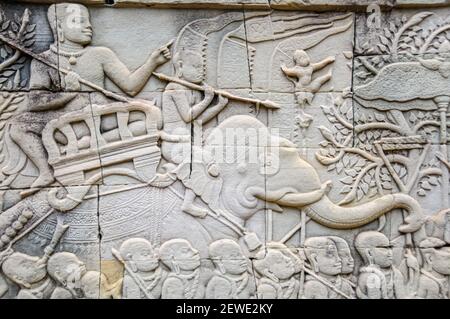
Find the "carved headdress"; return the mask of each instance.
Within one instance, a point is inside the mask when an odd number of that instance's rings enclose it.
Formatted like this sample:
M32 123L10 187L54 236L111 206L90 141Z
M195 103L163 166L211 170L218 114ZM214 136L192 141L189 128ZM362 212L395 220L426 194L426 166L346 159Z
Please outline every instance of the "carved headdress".
M238 21L243 20L242 12L229 12L210 19L202 19L196 20L188 24L180 31L175 43L173 51L174 57L179 56L183 57L184 52L192 52L196 53L202 57L203 69L206 75L206 59L208 40L208 34L222 30L224 28L231 23Z

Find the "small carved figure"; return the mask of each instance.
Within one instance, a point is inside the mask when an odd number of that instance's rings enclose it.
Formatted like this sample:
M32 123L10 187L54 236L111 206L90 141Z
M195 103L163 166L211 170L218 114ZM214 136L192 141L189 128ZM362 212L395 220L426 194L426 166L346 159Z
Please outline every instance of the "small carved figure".
M310 264L312 269L317 276L306 275L304 289L304 298L309 299L339 299L344 295L350 298L354 297L354 292L350 283L339 275L342 273L342 261L336 243L331 237L313 237L306 239L304 246L306 257ZM321 278L324 280L317 280Z
M295 90L298 102L302 107L306 103L311 104L314 95L312 94L319 91L322 86L332 78L332 73L331 71L324 76L313 79L314 72L319 71L335 61L335 57L329 57L318 63L312 63L308 54L303 50L295 50L293 58L294 62L294 66L290 68L283 64L281 68L284 73L295 85Z
M210 244L209 249L209 255L216 267L216 271L214 275L208 283L206 290L206 298L211 299L245 299L254 298L256 288L253 276L249 269L249 261L244 255L238 243L230 239L221 239Z
M162 286L167 274L160 265L159 256L148 240L141 238L131 238L122 243L120 250L120 255L125 265L125 270L123 282L122 298L127 299L140 299L149 297L153 299L157 299L161 298Z
M46 265L42 258L36 256L32 256L18 252L14 252L3 262L2 269L6 277L19 286L20 289L15 299L46 299L50 297L55 286L51 279L47 276Z
M327 236L332 240L333 240L336 245L341 262L342 266L341 271L341 275L342 279L348 283L351 287L356 288L356 278L354 278L353 273L355 264L353 256L352 256L350 248L346 240L340 237L336 236Z
M419 280L419 287L417 293L417 298L436 299L449 299L450 297L449 293L450 259L450 247L445 247L446 243L438 238L431 237L424 240L419 244L424 263Z
M81 290L83 291L83 295L85 299L120 299L120 292L122 285L122 279L120 279L114 283L110 284L105 274L101 272L95 271L87 271L81 279Z
M253 263L255 269L260 276L257 285L257 291L258 299L295 299L298 297L299 287L299 281L294 275L300 272L302 266L302 262L298 256L297 256L284 245L279 243L269 243L258 252Z
M162 287L162 299L199 299L203 298L205 293L204 280L201 275L200 267L201 265L199 252L191 246L191 245L186 239L171 239L162 244L160 248L160 256L161 260L170 270L170 272Z
M49 120L59 117L64 111L83 108L78 93L36 92L38 90L52 91L61 89L61 85L66 91L75 92L86 90L80 83L80 78L88 81L103 89L106 76L128 95L135 96L141 91L156 68L170 59L169 49L165 46L153 52L141 67L132 72L120 61L114 52L107 48L98 46L90 46L93 34L88 8L79 4L63 3L51 5L48 10L48 20L54 35L55 43L41 56L51 63L72 71L66 77L55 70L50 69L40 61L33 60L31 66L30 85L31 89L28 110L15 117L11 124L10 131L10 137L20 148L39 170L39 176L30 187L41 187L51 184L54 180L40 136L44 127ZM117 128L117 119L109 118L102 121L102 131L109 131ZM81 125L77 131L78 138L83 138L83 128ZM65 137L60 133L57 137L64 143ZM141 118L136 119L130 118L130 123Z
M385 235L376 231L365 231L356 236L354 245L366 265L360 268L358 280L358 285L356 291L358 297L362 299L402 299L406 297L406 293L403 274L393 265L393 255L391 243Z
M49 258L47 265L47 270L50 277L55 280L58 286L56 287L51 295L51 299L71 299L82 298L81 283L81 279L86 272L85 264L81 261L78 258L75 254L67 252L58 252Z
M161 147L163 157L170 162L177 165L181 163L187 158L191 158L191 146L190 137L192 124L195 120L203 125L207 123L215 117L225 108L228 103L228 99L220 95L216 104L211 106L214 96L214 90L206 85L204 97L199 91L198 92L176 82L172 82L167 85L163 94L163 112L164 132L168 134L179 135L185 135L188 141L175 143L167 141L163 141ZM191 83L202 85L204 80L204 63L202 55L198 52L187 50L182 50L174 55L173 62L176 77ZM182 210L192 216L204 218L209 212L193 204L196 196L192 190L186 189Z

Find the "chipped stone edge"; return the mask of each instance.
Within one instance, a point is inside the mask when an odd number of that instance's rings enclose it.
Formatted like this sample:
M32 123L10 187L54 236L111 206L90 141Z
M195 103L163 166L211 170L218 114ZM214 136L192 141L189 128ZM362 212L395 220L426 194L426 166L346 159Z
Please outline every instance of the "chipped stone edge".
M325 5L322 0L317 3L313 0L308 4L302 2L302 0L208 0L114 0L114 4L106 4L106 0L67 0L67 2L81 3L86 5L112 7L112 8L135 7L169 8L176 9L245 9L266 10L270 9L283 10L331 11L335 10L340 11L346 10L347 11L365 11L370 2L358 0L344 0L347 3L337 3L343 0L329 0ZM450 7L450 0L380 0L372 2L379 4L382 10L418 8L428 8ZM51 0L20 0L21 3L48 4L57 3L63 1Z

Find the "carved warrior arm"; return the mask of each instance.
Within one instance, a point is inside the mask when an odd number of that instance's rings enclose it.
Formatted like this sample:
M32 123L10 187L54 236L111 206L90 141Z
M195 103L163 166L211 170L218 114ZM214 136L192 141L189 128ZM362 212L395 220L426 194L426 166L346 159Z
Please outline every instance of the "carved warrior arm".
M196 120L198 116L202 114L212 101L215 95L210 91L205 91L205 96L203 100L199 103L191 107L183 89L179 91L175 91L171 92L171 97L176 106L179 113L181 117L185 123L190 123L195 120Z
M289 68L284 65L282 65L281 68L282 70L285 74L286 75L290 77L299 77L299 73L296 69L295 67L291 68Z
M136 70L132 72L121 62L114 52L106 48L97 48L100 52L103 62L103 68L106 75L127 94L131 96L135 96L143 89L153 72L158 66L170 59L170 54L168 47L171 43L158 49L152 53L144 64Z
M322 61L314 64L312 64L313 70L316 71L320 70L329 64L333 63L335 60L335 58L333 57L328 57Z

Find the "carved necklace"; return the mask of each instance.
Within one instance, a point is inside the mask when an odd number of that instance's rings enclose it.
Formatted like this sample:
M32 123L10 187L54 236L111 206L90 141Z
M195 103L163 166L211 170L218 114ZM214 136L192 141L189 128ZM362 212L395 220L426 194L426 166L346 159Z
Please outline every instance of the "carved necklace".
M199 280L200 274L199 269L197 269L191 274L185 275L179 274L178 274L174 277L177 277L183 281L184 283L184 294L187 299L194 299L196 295L199 284Z
M66 52L58 49L53 45L50 46L51 51L61 56L68 58L68 60L71 65L75 65L77 62L77 58L81 57L86 51L86 49L76 52Z
M146 287L147 291L149 291L149 292L153 290L161 278L162 276L162 271L160 267L158 267L156 271L150 276L149 277L141 276L142 280L146 283L150 281L151 281L149 285L147 286Z

